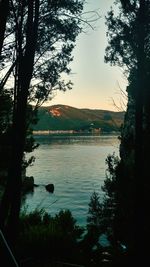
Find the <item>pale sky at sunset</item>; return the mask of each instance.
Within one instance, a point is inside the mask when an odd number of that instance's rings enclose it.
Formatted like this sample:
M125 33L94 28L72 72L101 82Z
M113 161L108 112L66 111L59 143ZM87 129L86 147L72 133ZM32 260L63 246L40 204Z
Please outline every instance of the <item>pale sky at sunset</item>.
M126 85L126 82L121 69L118 67L111 67L108 63L104 63L104 55L107 44L106 31L105 20L104 16L106 15L114 1L115 0L86 0L86 3L84 11L94 10L98 10L101 17L96 23L96 30L88 29L88 33L82 33L78 36L75 48L73 52L74 59L70 66L71 66L72 74L69 78L74 84L72 90L64 92L60 92L58 91L56 96L52 100L49 104L52 105L59 104L63 104L81 108L105 109L112 110L116 110L112 103L112 98L119 104L120 99L118 82L122 89L125 89Z

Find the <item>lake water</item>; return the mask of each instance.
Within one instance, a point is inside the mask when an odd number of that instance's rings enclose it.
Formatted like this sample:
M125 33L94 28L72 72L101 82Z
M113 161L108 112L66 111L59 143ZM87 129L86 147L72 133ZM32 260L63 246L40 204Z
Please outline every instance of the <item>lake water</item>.
M27 169L27 176L33 176L35 180L35 184L39 184L39 187L35 187L34 192L27 195L25 205L28 211L32 211L36 208L43 208L52 215L54 215L62 209L70 209L73 215L77 220L80 225L85 225L88 212L88 206L92 192L94 191L98 192L102 197L103 193L101 187L105 178L106 167L105 160L108 154L112 154L114 151L116 155L118 155L119 147L119 141L117 135L81 136L77 135L67 136L52 136L48 135L46 136L36 136L36 141L41 145L32 153L36 158L35 164ZM53 183L55 187L53 194L46 191L45 185L49 183Z

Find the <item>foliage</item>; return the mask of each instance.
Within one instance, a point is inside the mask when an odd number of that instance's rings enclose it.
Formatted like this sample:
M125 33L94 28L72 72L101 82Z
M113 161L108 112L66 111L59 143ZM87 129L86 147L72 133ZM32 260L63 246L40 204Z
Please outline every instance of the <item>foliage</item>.
M133 164L132 160L129 164L129 160L126 165L121 158L120 159L114 155L108 155L106 162L108 167L105 182L104 180L104 185L101 189L105 192L105 196L103 200L103 209L104 223L105 227L108 237L111 242L113 246L120 248L120 245L124 245L128 251L133 247L133 239L134 223L133 219L134 201L133 197L134 187L133 173L131 171L133 168Z
M9 91L0 91L0 135L7 132L11 124L11 120L12 106L12 100L11 95Z
M87 226L88 236L92 238L90 239L93 239L93 243L92 241L91 244L92 246L92 242L95 246L95 244L98 244L99 238L100 236L103 232L102 228L103 212L103 207L101 203L100 202L98 193L94 192L93 193L91 197L89 205L89 209L88 214L89 214L87 218Z
M119 159L114 153L111 155L109 154L106 159L107 170L106 171L106 179L104 181L104 187L103 185L102 189L106 194L107 197L109 197L113 198L114 196L116 181L116 168L118 167Z
M26 69L25 58L27 55L28 44L33 50L33 43L36 42L33 68L29 75L32 81L28 89L27 87L28 102L36 101L38 106L43 103L43 101L47 100L53 89L67 90L66 89L71 87L71 82L69 81L65 83L61 76L61 74L65 72L69 74L70 70L68 66L69 62L72 61L71 53L74 47L76 37L81 31L81 14L83 7L83 1L49 1L45 1L39 1L39 14L31 14L32 6L26 1L21 2L11 1L9 7L9 14L6 26L4 40L0 62L2 77L0 85L2 93L1 99L4 94L4 85L6 85L7 90L11 90L9 85L11 81L13 96L12 103L14 112L18 105L19 93L20 89L16 87L19 83L15 81L19 79L20 64L17 68L18 63L21 59L23 68L21 75L23 78L23 73ZM29 126L34 125L37 121L35 114L37 110L27 106L27 135L25 147L25 152L31 152L36 147ZM33 16L34 24L33 32L30 24L32 38L32 42L29 38L29 34L28 21L30 16ZM10 110L6 107L6 101L2 103L1 107L5 106L5 111L7 115L10 114ZM38 25L35 26L36 15L41 19L37 20ZM37 37L35 31L35 27L38 27L38 32ZM29 162L24 162L24 166L28 166ZM35 6L38 5L38 1L35 1ZM1 128L3 131L2 124L5 122L1 122ZM30 66L27 71L29 73ZM22 104L23 107L23 100L21 100ZM29 79L24 77L23 79ZM16 73L16 68L18 69Z
M95 246L97 246L97 251L102 250L102 248L100 245L100 238L102 234L106 234L107 240L106 248L103 248L104 256L102 251L101 259L102 261L105 256L109 250L109 255L108 260L111 267L111 260L112 262L112 266L128 266L128 261L129 253L131 249L133 237L133 231L134 227L133 222L133 215L131 211L133 211L133 204L131 195L133 191L133 187L132 180L128 179L128 171L123 167L122 160L113 154L108 156L106 159L107 168L106 173L106 178L102 187L103 192L105 193L104 197L101 200L98 193L93 192L89 205L89 215L87 219L87 229L88 231L84 241L85 243L88 242L88 247L90 250Z
M83 1L66 0L62 1L46 1L39 1L39 9L38 32L35 50L34 69L32 74L32 83L30 86L28 100L38 102L38 104L48 99L49 95L52 91L54 89L66 90L67 88L71 89L71 81L65 82L60 75L65 72L69 75L70 71L68 64L72 59L71 53L75 45L76 36L81 32L81 25L82 19L81 14L83 7ZM26 52L26 47L28 24L28 7L28 3L24 1L23 5L19 2L15 1L11 3L10 8L9 18L6 25L5 40L3 47L1 61L1 68L5 74L1 82L1 86L3 82L8 82L12 75L12 71L15 67L16 63L15 53L16 46L16 42L20 42L20 47L23 58ZM9 70L5 68L9 64L10 66ZM36 38L35 32L30 34L34 34L33 38ZM15 40L17 35L20 40ZM18 33L16 34L16 29L18 29ZM28 45L32 46L32 42ZM8 74L7 80L5 79Z
M57 214L53 217L47 213L43 210L36 210L28 214L25 212L22 213L20 217L20 236L18 240L17 246L18 256L21 258L26 258L31 257L40 259L44 257L44 259L57 260L62 260L77 261L78 256L77 255L77 250L79 254L78 240L81 236L84 230L76 224L76 220L72 216L71 212L68 210L62 210Z
M106 159L107 168L106 173L106 178L104 181L104 186L103 184L102 189L105 193L105 194L103 202L104 207L103 211L104 221L105 228L109 239L113 240L115 238L114 235L114 220L116 212L116 210L118 202L118 193L119 195L118 181L119 177L118 177L117 173L119 166L119 158L115 156L114 152L113 155L108 155Z
M83 265L92 267L93 266L99 266L103 258L102 254L104 250L98 244L96 250L94 247L95 243L93 242L92 235L92 231L89 237L88 233L84 235L84 229L78 225L69 210L62 210L54 216L52 216L45 212L43 209L39 210L38 209L30 213L23 211L20 217L20 235L17 244L16 249L18 257L23 261L31 257L33 261L35 260L50 261L55 262L60 261ZM94 192L94 198L98 200L98 195Z
M149 214L148 210L149 196L148 186L149 182L147 173L149 172L149 148L150 128L149 124L150 118L150 108L149 110L150 96L149 83L150 77L149 73L150 59L150 1L148 0L127 1L121 0L117 0L116 3L119 8L118 12L110 11L107 18L108 34L107 32L109 44L106 49L106 53L105 60L113 65L118 65L124 68L129 85L127 88L129 96L128 108L132 106L133 108L132 121L130 121L129 112L126 116L125 126L124 130L128 129L128 131L122 133L121 148L121 160L116 171L116 177L115 200L116 198L115 216L113 222L117 240L124 244L133 257L135 261L143 263L143 258L146 263L146 257L148 254L147 245L142 248L141 244L145 244L145 237L147 236L149 227Z
M71 82L65 82L62 78L62 73L69 74L70 70L68 65L72 58L71 53L74 47L76 38L81 31L83 1L76 1L72 0L68 1L48 1L35 0L31 1L10 1L9 14L5 31L5 36L0 61L0 69L3 74L0 85L1 90L9 87L10 81L13 88L13 99L12 136L13 140L11 150L12 151L6 187L0 206L0 223L2 228L5 228L7 223L8 235L10 240L14 241L17 231L21 201L22 167L25 145L29 152L29 142L32 150L33 146L33 140L31 137L28 143L26 141L28 126L27 115L29 102L36 102L36 107L43 103L49 97L53 90L63 90L70 89ZM25 162L25 168L32 160L31 158L30 162Z
M114 240L114 219L118 200L118 196L119 192L117 186L117 181L118 177L116 175L119 164L119 159L114 154L112 155L108 155L108 156L106 160L107 168L106 179L104 180L104 184L102 187L103 192L105 193L104 197L100 199L98 193L94 192L91 197L89 205L89 215L87 218L87 229L90 234L91 231L91 236L94 237L95 235L95 241L93 237L95 244L99 241L100 235L104 234L105 233L109 239L110 241Z
M128 80L129 87L127 89L134 98L135 99L137 98L137 94L139 83L140 77L145 77L140 87L146 86L146 80L149 79L150 53L149 47L150 45L150 38L149 34L150 30L150 5L149 1L140 1L142 0L133 1L129 0L125 1L118 0L114 3L118 6L118 13L111 9L106 18L107 31L108 45L105 51L105 62L121 67L124 70L125 76ZM148 97L148 91L142 88L141 91L145 92ZM143 64L139 74L139 68L141 63ZM144 74L141 74L143 70ZM143 46L143 51L141 50ZM140 98L140 103L142 100Z
M108 29L107 33L108 41L108 45L106 49L105 62L109 62L113 65L118 65L121 67L127 66L125 67L129 70L137 63L136 54L137 46L136 48L137 30L137 25L135 19L135 18L137 11L138 1L132 5L132 8L126 9L124 9L124 5L120 2L122 1L117 1L119 4L119 14L118 12L116 16L112 8L111 10L110 10L106 18L106 24ZM132 2L130 1L126 1L130 3Z

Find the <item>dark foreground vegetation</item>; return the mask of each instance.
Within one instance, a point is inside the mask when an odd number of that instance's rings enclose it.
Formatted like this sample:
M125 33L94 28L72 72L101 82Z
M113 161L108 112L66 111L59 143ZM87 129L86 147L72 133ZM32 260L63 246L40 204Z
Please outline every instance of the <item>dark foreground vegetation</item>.
M99 223L101 215L101 209L97 194L93 193L91 200L89 212L88 222L85 228L78 226L70 211L68 210L61 211L53 217L42 210L36 210L28 214L25 212L21 212L19 227L19 235L13 248L12 252L15 256L19 266L67 266L114 266L114 261L117 267L122 263L121 259L125 258L125 252L122 248L114 253L114 249L111 245L104 247L100 244L99 238L103 230ZM4 248L4 244L1 241L0 246L4 254L2 258L5 266L13 266L11 257L7 250Z
M106 18L108 42L105 57L105 61L122 68L128 80L127 92L128 100L127 109L121 131L120 158L116 158L115 155L108 155L106 179L103 188L105 195L104 199L100 201L98 194L94 192L89 205L89 214L85 231L77 226L74 219L69 211L62 211L54 217L40 211L25 215L20 213L22 194L22 184L27 166L33 162L34 158L27 161L25 156L27 152L31 152L36 146L33 139L31 125L37 121L36 115L38 107L52 95L53 91L59 89L64 91L71 88L71 82L64 82L61 78L61 74L70 72L68 65L72 59L71 54L77 36L85 24L89 26L90 22L83 15L83 1L65 0L35 0L20 1L0 0L0 70L2 74L0 84L0 150L2 157L0 164L0 180L3 187L0 205L0 243L1 249L0 260L5 262L4 266L18 266L14 262L10 262L7 253L11 254L5 241L7 240L20 266L67 266L67 262L83 266L132 266L136 265L147 266L149 259L149 246L150 234L149 230L150 220L149 208L150 198L149 190L150 134L150 47L150 0L115 0L119 12L111 9ZM104 232L107 236L110 245L106 248L101 247L100 238ZM31 104L34 100L36 104L34 110Z
M72 216L70 211L66 210L67 211L61 211L53 217L42 211L36 211L27 215L28 214L22 214L20 221L20 235L16 249L18 254L21 259L21 265L26 266L27 262L30 263L35 264L37 260L48 262L54 265L55 264L64 263L80 265L87 266L97 266L102 260L102 253L103 249L99 246L94 248L94 237L89 233L85 233L84 229L76 224L75 220Z

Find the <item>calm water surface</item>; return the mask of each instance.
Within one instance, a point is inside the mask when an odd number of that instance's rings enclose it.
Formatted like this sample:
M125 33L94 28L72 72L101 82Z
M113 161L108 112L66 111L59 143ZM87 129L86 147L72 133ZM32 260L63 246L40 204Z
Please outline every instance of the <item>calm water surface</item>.
M70 209L73 215L81 226L85 224L88 211L88 206L91 195L94 190L102 195L101 187L105 178L106 167L105 160L108 154L112 154L114 151L116 155L118 155L119 147L119 143L118 136L114 135L101 135L99 136L37 136L36 141L41 145L34 152L33 154L36 158L34 165L28 168L27 173L28 176L34 176L35 182L39 187L34 188L34 193L28 194L25 203L28 211L32 211L36 208L44 208L49 213L53 215L62 209ZM52 194L46 191L44 186L49 183L53 183L55 187L54 193Z

